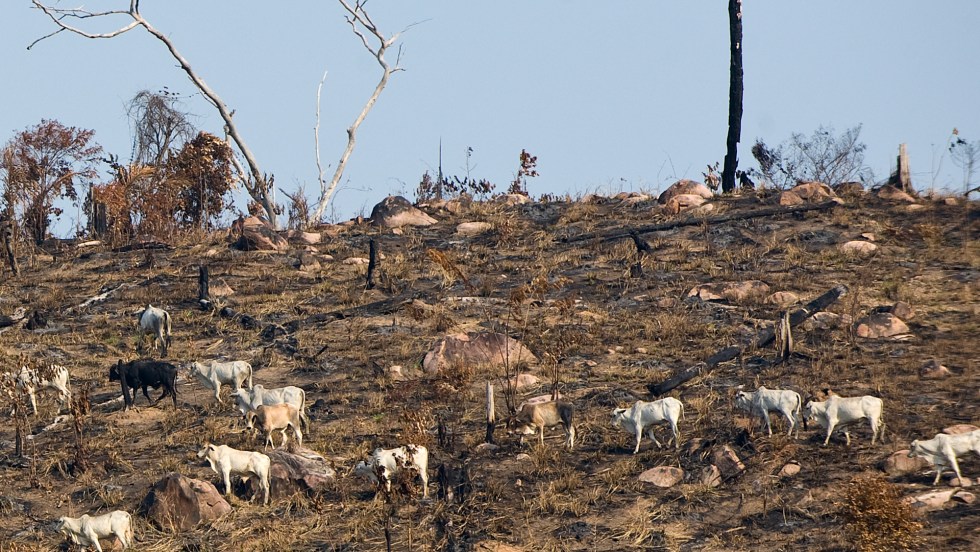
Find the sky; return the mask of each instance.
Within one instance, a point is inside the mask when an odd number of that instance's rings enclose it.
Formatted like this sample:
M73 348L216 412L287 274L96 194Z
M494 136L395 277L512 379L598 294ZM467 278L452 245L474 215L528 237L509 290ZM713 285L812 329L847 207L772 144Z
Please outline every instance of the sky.
M560 0L463 2L458 0L371 0L367 12L385 34L400 33L402 71L395 73L358 132L356 146L326 220L337 221L364 214L390 193L413 198L422 173L437 170L441 146L444 173L466 176L468 147L470 176L492 181L502 192L515 177L522 148L538 158L538 176L527 182L531 197L627 191L659 192L681 177L700 180L707 164L724 160L727 130L729 46L727 2L646 0L595 2ZM945 152L954 127L968 141L980 140L980 2L973 0L916 1L902 0L826 1L746 0L743 4L744 108L739 168L756 166L749 150L757 138L773 145L824 126L840 132L860 124L866 163L881 181L893 168L900 143L907 143L916 188L963 191L963 177ZM328 179L346 144L346 132L380 78L380 68L346 24L341 6L334 1L142 0L142 15L171 38L190 64L236 113L235 122L264 172L274 174L276 186L291 193L302 186L313 202L319 190L314 141L317 85L326 70L320 106L320 152ZM5 0L0 19L0 49L5 85L0 86L0 144L45 118L92 130L106 151L128 161L133 141L125 105L141 90L178 92L196 127L222 136L222 123L215 109L200 96L161 42L139 28L113 39L93 40L63 32L26 49L32 41L55 30L52 23L27 0ZM54 230L66 234L85 221L79 207L68 208ZM92 10L125 9L127 0L96 0L83 5ZM88 20L90 32L108 32L129 20ZM244 211L243 195L234 207ZM60 5L78 8L80 0Z

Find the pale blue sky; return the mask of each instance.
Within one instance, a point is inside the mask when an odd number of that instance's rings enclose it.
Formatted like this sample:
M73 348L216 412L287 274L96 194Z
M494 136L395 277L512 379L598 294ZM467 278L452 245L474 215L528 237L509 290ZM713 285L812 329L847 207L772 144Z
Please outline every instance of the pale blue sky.
M362 128L331 218L341 220L365 212L389 193L412 195L423 171L436 168L441 138L445 172L463 175L466 147L473 147L472 176L492 180L502 191L513 177L522 147L538 157L539 177L529 182L531 196L628 190L659 191L680 177L700 179L706 164L723 160L727 127L729 43L726 1L617 1L372 1L367 6L378 27L389 34L421 21L401 36L403 72L395 74ZM800 2L784 0L744 1L745 104L739 166L754 166L749 149L757 137L775 146L795 132L809 134L822 124L840 131L862 123L867 162L879 180L887 176L901 142L908 143L915 186L962 190L962 175L943 154L953 126L968 140L980 140L980 2L969 0L930 2L897 0ZM324 164L335 165L346 142L346 131L378 80L378 66L346 26L340 6L334 1L142 0L142 11L152 24L170 36L195 69L236 113L235 120L264 171L275 174L277 186L293 191L301 182L312 197L318 186L313 141L316 87L324 70L328 70L321 105L321 153ZM116 39L95 41L64 33L26 50L26 45L54 28L27 0L6 0L0 20L0 43L5 85L0 88L0 142L46 117L93 130L106 150L128 160L132 143L124 106L140 89L196 92L161 44L139 28ZM185 104L200 128L221 135L220 118L200 96L191 95ZM89 1L88 9L129 5L122 1ZM71 227L78 210L68 209L59 228ZM90 27L102 33L124 22Z

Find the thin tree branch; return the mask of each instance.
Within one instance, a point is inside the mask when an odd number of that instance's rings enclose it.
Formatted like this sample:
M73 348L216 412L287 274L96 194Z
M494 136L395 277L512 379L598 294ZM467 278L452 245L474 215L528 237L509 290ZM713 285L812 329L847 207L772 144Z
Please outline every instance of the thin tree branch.
M387 49L397 40L401 33L396 33L388 39L384 36L364 9L365 2L358 1L352 6L345 0L338 1L349 14L347 20L356 36L360 38L364 46L375 58L382 69L382 75L372 94L351 126L347 129L348 141L329 184L325 183L321 178L321 195L308 223L313 224L319 222L327 206L334 195L356 143L356 132L376 102L387 83L392 73L401 70L398 66L391 67L384 58ZM370 33L378 42L377 48L373 47L370 40L361 27Z
M245 159L251 174L251 179L242 180L251 198L261 204L274 228L277 228L277 219L278 209L273 200L274 191L270 183L260 169L256 159L239 133L232 119L232 114L224 102L192 68L189 62L177 49L174 43L164 34L151 25L140 13L138 0L131 0L129 11L117 10L101 12L87 12L79 9L63 10L47 6L39 0L32 0L33 5L42 11L59 27L59 31L50 34L34 42L30 46L65 29L86 38L112 38L136 27L140 26L163 43L193 83L215 107L224 121L228 133ZM63 22L67 18L82 19L102 17L111 15L126 15L133 19L131 23L114 31L98 34L87 32Z

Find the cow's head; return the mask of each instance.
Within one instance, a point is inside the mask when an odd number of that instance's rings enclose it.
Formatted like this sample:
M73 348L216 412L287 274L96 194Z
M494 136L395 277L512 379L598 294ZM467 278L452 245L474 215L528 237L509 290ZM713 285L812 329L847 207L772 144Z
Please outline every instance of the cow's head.
M919 454L920 450L920 444L918 440L912 441L907 457L913 458Z
M751 407L751 402L750 397L748 393L744 391L738 391L734 398L734 403L735 407L740 409L747 410Z
M614 427L620 427L625 419L625 413L627 409L623 408L617 408L613 410L611 417L611 425Z
M122 360L120 359L117 364L110 367L109 372L109 381L120 381L121 377L121 373L123 364Z
M216 450L216 446L210 443L206 443L204 447L197 453L197 458L204 458Z

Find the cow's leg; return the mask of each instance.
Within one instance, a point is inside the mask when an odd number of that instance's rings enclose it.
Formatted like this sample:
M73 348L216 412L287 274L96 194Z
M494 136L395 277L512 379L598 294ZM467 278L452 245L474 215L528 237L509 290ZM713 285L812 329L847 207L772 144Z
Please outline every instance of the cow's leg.
M881 428L880 424L880 420L872 418L870 422L872 434L872 439L871 443L873 447L875 443Z
M672 432L675 445L675 449L679 450L679 437L680 435L676 420L671 420L670 424Z
M767 431L769 437L772 437L771 420L768 411L764 409L762 412L762 416L764 420Z
M222 471L223 480L225 487L225 496L230 496L231 492L230 475L230 466L226 466Z
M849 429L845 427L843 431L845 436L847 446L851 446L851 440L849 432Z
M293 427L295 437L299 446L302 446L302 437L303 439L302 433L299 427Z
M945 465L941 463L937 463L935 466L936 471L936 475L934 480L932 484L934 486L938 484L941 478L942 472L944 471Z
M953 451L951 447L947 447L947 450L943 452L947 455L953 470L956 474L957 478L962 482L963 479L959 468L958 463L955 452Z
M545 426L541 425L539 429L539 443L542 448L544 445L544 440Z
M219 403L223 404L223 401L221 400L220 393L221 382L215 379L211 381L214 388L214 394L215 398Z
M641 443L643 432L642 427L638 423L634 425L635 442L635 446L633 454L637 454L639 450Z
M828 419L828 426L825 440L823 445L825 446L829 444L829 440L833 432L836 427L836 420Z

